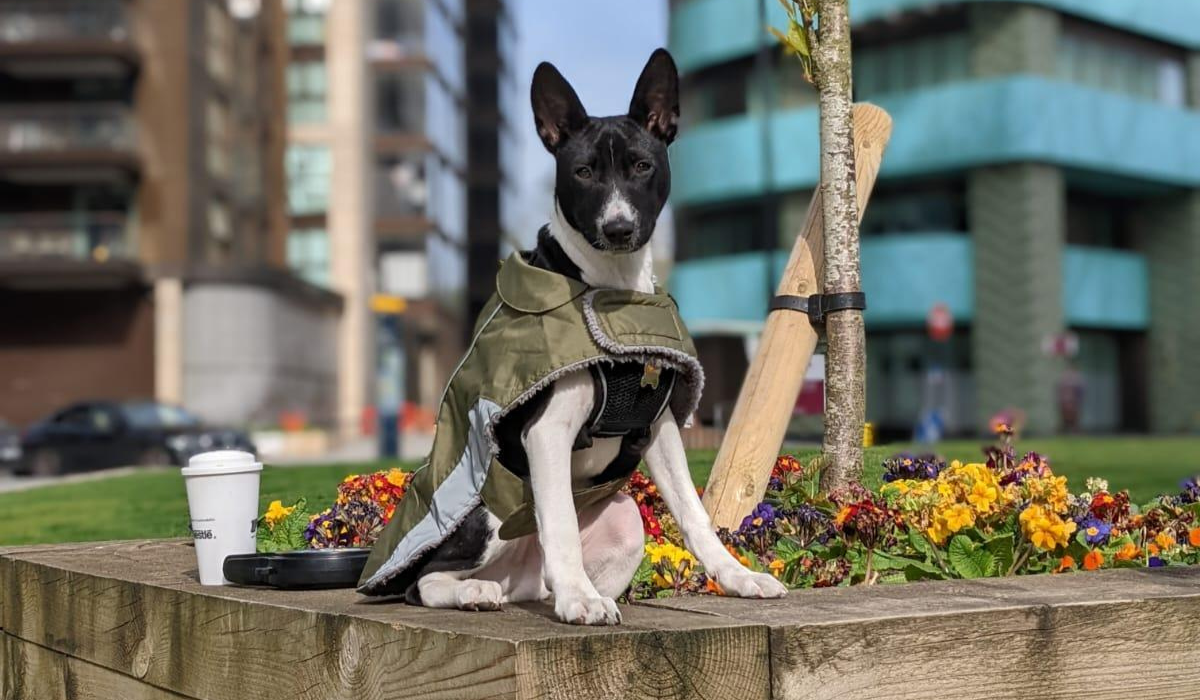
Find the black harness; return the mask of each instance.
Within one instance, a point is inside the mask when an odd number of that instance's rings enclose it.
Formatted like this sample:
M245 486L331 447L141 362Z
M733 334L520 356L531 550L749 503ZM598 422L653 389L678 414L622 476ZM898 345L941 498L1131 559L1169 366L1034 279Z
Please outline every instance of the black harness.
M612 363L593 365L591 369L595 396L592 412L576 440L576 449L590 445L593 438L626 437L638 438L648 436L652 425L667 408L678 373L669 367L660 368L634 361L620 361Z

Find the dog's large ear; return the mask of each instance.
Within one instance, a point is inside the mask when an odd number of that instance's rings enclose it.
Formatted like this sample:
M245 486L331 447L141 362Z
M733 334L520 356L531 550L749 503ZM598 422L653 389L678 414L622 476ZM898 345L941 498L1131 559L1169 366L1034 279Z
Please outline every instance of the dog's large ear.
M580 129L586 124L588 116L576 93L567 81L552 64L543 61L535 70L531 87L531 100L537 132L544 145L551 153L555 153L570 134Z
M679 82L677 69L672 57L665 49L659 48L652 53L637 82L627 115L668 145L672 142L676 134L679 115Z

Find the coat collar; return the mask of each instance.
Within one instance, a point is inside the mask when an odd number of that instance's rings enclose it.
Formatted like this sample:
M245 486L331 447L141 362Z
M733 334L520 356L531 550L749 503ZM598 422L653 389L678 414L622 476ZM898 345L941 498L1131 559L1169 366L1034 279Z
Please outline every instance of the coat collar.
M588 285L555 272L530 265L520 252L514 252L502 265L497 277L497 291L503 302L514 309L526 313L543 313L567 304L581 295L589 289Z

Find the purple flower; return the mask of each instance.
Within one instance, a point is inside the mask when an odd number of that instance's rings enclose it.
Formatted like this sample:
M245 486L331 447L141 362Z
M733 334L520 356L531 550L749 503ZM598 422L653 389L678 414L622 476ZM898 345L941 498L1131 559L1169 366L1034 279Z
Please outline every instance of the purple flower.
M1154 568L1162 567L1166 566L1165 561L1161 558L1157 556L1150 556L1148 562L1149 567Z
M1107 541L1112 529L1112 525L1094 517L1090 517L1078 523L1080 530L1084 533L1087 543L1094 545L1102 544Z
M1180 501L1185 504L1195 503L1200 500L1200 476L1194 476L1185 480L1180 484L1182 491L1180 497Z
M900 480L923 480L936 479L941 470L945 468L945 463L932 455L916 456L906 453L900 453L883 462L884 472L882 479L885 483Z
M744 534L762 531L772 528L774 526L777 513L773 506L766 502L760 502L751 513L744 518L739 528L739 532Z

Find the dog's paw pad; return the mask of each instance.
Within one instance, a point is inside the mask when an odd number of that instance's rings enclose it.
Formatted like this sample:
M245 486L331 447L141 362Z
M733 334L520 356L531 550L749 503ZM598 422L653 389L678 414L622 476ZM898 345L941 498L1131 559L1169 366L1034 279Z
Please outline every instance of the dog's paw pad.
M473 580L461 581L458 590L458 607L463 610L484 611L499 610L501 606L502 589L499 583L493 581Z

